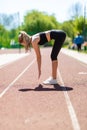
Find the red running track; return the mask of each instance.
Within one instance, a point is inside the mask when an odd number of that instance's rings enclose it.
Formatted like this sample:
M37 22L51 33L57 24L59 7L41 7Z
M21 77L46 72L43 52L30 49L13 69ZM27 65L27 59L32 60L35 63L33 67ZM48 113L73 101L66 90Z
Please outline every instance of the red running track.
M3 67L0 70L0 129L3 130L65 130L86 130L87 128L87 100L86 102L87 96L87 65L80 62L75 59L68 56L64 54L60 53L59 58L58 82L60 84L56 85L44 85L42 84L43 80L44 80L50 76L51 72L51 65L50 56L51 48L43 48L42 50L41 48L42 58L42 74L40 79L38 81L37 66L37 65L35 57L33 50L31 51L30 55L27 56Z

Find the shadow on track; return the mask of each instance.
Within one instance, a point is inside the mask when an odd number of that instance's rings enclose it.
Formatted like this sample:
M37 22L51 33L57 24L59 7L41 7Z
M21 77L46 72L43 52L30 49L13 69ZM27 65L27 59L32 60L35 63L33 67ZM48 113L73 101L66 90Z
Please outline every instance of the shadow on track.
M27 88L19 89L18 91L24 92L31 91L69 91L73 90L73 88L64 86L61 86L58 84L53 85L53 88L43 88L45 87L41 84L39 84L36 88L32 89L31 88Z

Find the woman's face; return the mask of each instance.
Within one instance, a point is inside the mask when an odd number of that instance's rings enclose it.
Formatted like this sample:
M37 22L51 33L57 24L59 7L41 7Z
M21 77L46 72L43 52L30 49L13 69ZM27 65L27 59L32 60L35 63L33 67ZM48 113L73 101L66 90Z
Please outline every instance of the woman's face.
M20 34L19 37L19 43L24 46L26 45L26 44L23 38L23 34Z
M28 36L22 33L20 34L19 35L18 39L20 44L25 47L25 50L28 50L29 49L29 45L28 44L29 40Z

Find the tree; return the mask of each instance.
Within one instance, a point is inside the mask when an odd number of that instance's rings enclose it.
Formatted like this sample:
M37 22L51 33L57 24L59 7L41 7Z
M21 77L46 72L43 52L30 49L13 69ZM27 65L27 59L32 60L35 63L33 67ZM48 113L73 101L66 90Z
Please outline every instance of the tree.
M0 48L3 47L9 47L10 41L9 35L9 31L6 30L3 25L0 25Z
M69 11L71 14L71 18L73 22L73 27L75 31L74 36L75 36L77 32L78 32L83 35L86 40L87 38L86 39L87 32L87 28L86 24L87 26L86 15L86 6L84 9L84 17L82 14L82 7L81 3L77 2L78 3L73 4L70 10Z
M58 23L56 19L53 15L49 16L44 12L40 12L35 10L31 10L33 11L28 12L24 18L23 28L22 26L23 30L24 30L30 34L35 34L35 33L47 30L52 29L57 29L59 24Z

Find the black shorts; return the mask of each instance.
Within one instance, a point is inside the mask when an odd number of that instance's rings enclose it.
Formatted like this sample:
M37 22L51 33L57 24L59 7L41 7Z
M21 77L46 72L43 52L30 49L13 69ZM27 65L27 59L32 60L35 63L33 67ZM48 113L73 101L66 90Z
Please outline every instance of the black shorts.
M54 42L51 54L51 60L57 60L57 57L60 50L63 44L66 37L66 33L64 31L60 30L50 30L50 38L51 40L54 39ZM39 32L40 38L40 40L38 44L41 45L45 44L45 43L49 41L47 40L45 32L41 32L40 34Z
M57 57L62 46L66 37L66 33L64 31L60 30L52 30L50 33L50 38L53 39L54 39L54 44L52 49L51 56L52 61L55 60L57 60Z
M66 33L64 31L60 30L52 30L50 33L50 38L58 41L58 43L60 43L64 42L66 35Z

